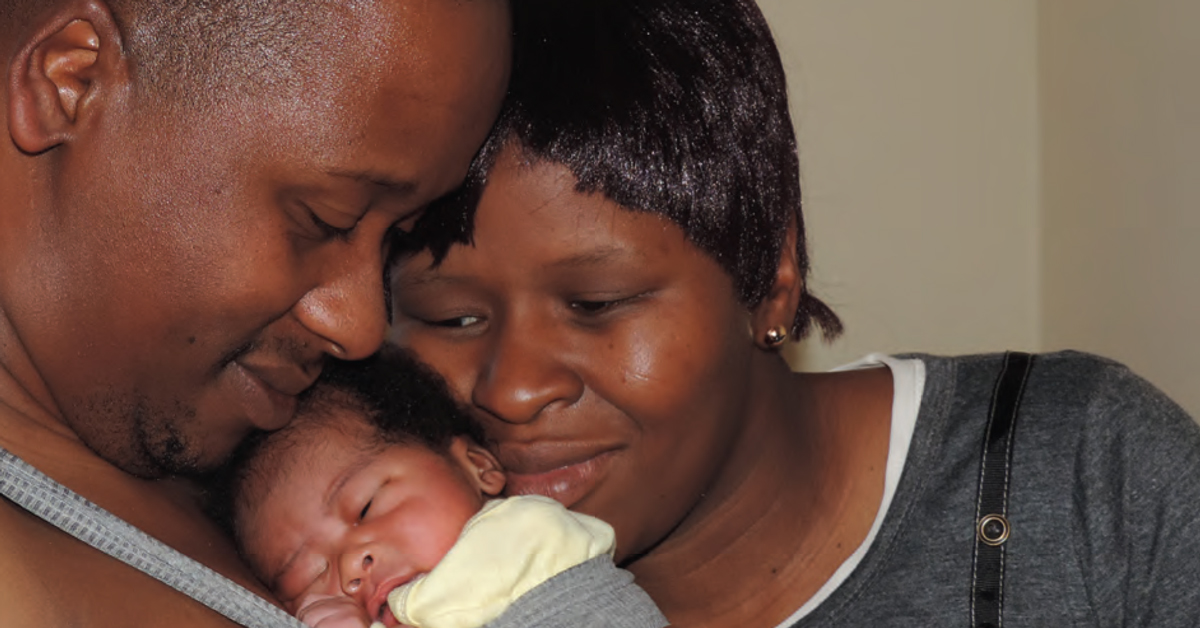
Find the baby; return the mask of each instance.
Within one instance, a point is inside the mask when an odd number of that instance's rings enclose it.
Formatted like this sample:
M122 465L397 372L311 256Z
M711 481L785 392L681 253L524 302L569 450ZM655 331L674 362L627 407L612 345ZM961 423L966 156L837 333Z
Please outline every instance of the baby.
M397 350L387 350L369 361L333 364L303 400L296 419L288 427L261 438L248 447L232 475L232 523L245 558L288 610L307 625L323 628L359 628L402 625L417 628L463 628L483 626L609 626L658 628L668 623L628 573L611 565L615 539L611 527L598 519L571 512L547 497L527 496L496 499L505 485L504 471L481 442L477 427L449 398L440 379ZM523 608L504 615L518 599L530 592Z

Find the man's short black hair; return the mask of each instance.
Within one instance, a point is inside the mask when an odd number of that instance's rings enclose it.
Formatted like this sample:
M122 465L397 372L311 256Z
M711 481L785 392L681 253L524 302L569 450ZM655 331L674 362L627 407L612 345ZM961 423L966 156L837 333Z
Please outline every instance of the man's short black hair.
M401 254L428 247L438 263L454 243L470 243L475 206L498 152L507 145L517 146L527 158L563 164L576 176L580 193L600 192L629 210L660 214L681 227L693 243L713 257L732 276L742 304L753 308L767 295L776 274L789 221L798 227L797 258L806 285L793 323L793 337L804 337L815 322L830 339L843 329L837 315L807 290L808 258L805 243L795 137L788 108L787 88L782 64L764 17L752 0L514 0L514 62L509 94L499 121L461 189L435 204L400 243Z
M138 85L170 102L198 105L224 90L278 88L299 64L306 63L320 48L314 40L327 33L321 28L337 5L331 0L106 0L118 26ZM58 4L53 0L0 0L0 36L9 35L10 26L26 22Z

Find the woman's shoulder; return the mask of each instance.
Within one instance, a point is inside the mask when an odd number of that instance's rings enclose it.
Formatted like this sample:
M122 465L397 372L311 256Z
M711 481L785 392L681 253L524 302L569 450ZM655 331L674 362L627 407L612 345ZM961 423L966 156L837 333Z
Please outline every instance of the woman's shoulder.
M1023 389L1016 430L1017 444L1060 457L1067 456L1082 464L1088 461L1105 468L1116 454L1131 458L1157 456L1156 452L1171 452L1163 464L1185 464L1200 470L1200 428L1184 410L1161 391L1118 361L1078 351L1034 354ZM921 360L925 371L925 384L921 404L921 424L953 441L956 434L971 442L983 432L1005 353L950 357L912 354L901 357Z
M1200 425L1162 391L1117 361L1075 350L1034 355L1015 424L1013 484L1041 507L1030 510L1045 513L1052 502L1068 506L1069 516L1059 523L1079 527L1079 535L1090 540L1075 548L1082 562L1093 566L1084 573L1100 573L1099 565L1121 560L1120 570L1151 561L1170 560L1170 554L1153 549L1154 543L1175 544L1175 550L1200 551L1200 543L1185 538L1200 538L1200 520L1193 515L1194 504L1200 503ZM1004 354L955 358L925 358L930 379L951 372L953 381L941 385L954 394L948 425L969 423L967 446L958 448L964 457L974 458L997 376ZM1200 583L1200 574L1191 573L1188 581ZM959 414L969 407L973 415L970 419Z
M1157 388L1119 362L1075 350L1033 355L1014 429L1010 519L1021 529L1010 550L1014 614L1037 618L1064 604L1090 617L1122 617L1131 624L1184 603L1200 583L1200 571L1177 557L1200 553L1200 521L1192 511L1200 499L1200 428L1187 413ZM956 357L914 356L926 365L927 383L913 452L919 473L910 480L923 479L923 513L939 512L950 498L961 500L975 495L980 449L1004 353ZM1164 625L1194 625L1200 617L1188 610L1185 622ZM1054 592L1044 586L1047 581L1059 583Z
M1102 426L1106 433L1122 426L1136 431L1178 426L1192 432L1195 424L1183 409L1152 384L1118 361L1085 352L1067 350L1050 353L1034 354L1024 388L1021 405L1022 416L1049 414L1058 418L1054 422L1068 429L1085 429L1091 426ZM1004 363L1004 352L954 357L913 354L900 356L919 360L924 364L929 393L955 396L960 404L978 405L989 404L996 380Z

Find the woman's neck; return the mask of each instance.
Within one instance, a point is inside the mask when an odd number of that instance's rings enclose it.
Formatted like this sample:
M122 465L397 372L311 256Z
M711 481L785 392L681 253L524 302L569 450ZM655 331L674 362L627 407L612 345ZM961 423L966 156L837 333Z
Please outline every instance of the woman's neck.
M677 628L720 626L773 627L788 617L816 592L868 535L882 498L890 429L892 397L891 376L887 368L832 374L780 374L747 415L745 426L735 451L709 495L670 536L650 552L627 566Z

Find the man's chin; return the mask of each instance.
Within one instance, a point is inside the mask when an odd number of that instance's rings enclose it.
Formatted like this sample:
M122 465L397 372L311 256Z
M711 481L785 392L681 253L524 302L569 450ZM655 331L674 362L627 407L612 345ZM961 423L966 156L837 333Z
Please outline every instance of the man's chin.
M216 462L206 459L212 457L202 455L194 439L185 434L173 422L163 421L155 424L148 431L146 423L139 422L138 443L143 455L133 462L134 469L125 469L130 473L143 478L148 474L154 479L172 476L194 476L204 473L207 468L216 466Z
M139 479L154 480L175 476L190 477L203 476L223 465L234 452L245 434L223 433L213 429L205 430L196 410L188 404L179 402L157 403L140 394L117 395L109 393L86 401L78 410L67 415L67 425L96 456L124 472Z
M117 461L108 460L127 474L146 480L158 480L174 477L196 478L204 476L220 466L215 462L208 462L196 455L190 455L187 451L173 448L167 451L156 452L144 450L142 455L130 456Z
M205 475L211 469L196 458L188 459L175 454L166 456L156 455L144 450L135 452L127 448L122 451L113 451L84 442L95 455L128 475L145 480L159 480L172 477L197 477Z

